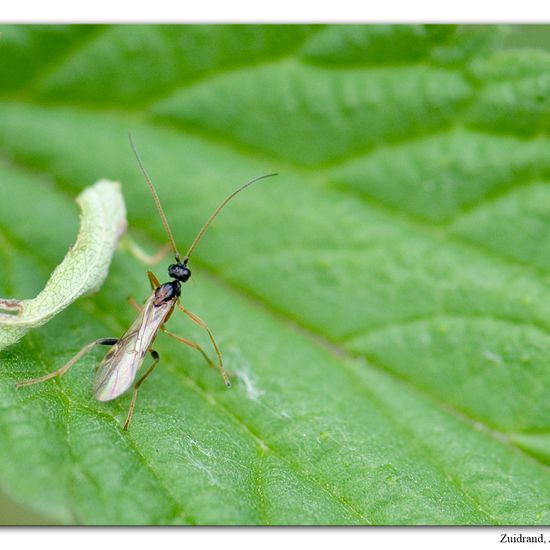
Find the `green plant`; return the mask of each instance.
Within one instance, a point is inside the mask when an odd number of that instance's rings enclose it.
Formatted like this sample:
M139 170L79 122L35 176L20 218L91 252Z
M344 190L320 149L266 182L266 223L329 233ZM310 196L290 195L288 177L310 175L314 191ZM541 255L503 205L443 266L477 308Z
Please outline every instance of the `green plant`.
M550 56L540 51L501 51L499 28L437 26L6 27L1 30L0 61L3 71L0 100L0 296L32 296L42 286L76 234L78 219L73 199L83 187L102 177L122 181L132 236L152 250L165 241L161 225L128 146L127 133L131 130L158 190L179 245L184 249L213 207L230 190L251 177L275 170L281 175L246 192L218 218L193 258L193 283L184 287L183 302L207 321L217 337L234 383L229 391L195 352L159 335L156 345L162 364L142 389L130 433L121 432L130 396L103 405L91 397L92 370L102 355L85 358L62 379L15 391L15 381L52 371L93 338L119 336L135 317L126 297L144 300L149 293L145 267L124 252L117 253L107 280L98 295L81 299L47 325L31 333L0 356L0 485L15 499L57 521L69 523L392 524L526 524L550 522L550 406L549 177ZM175 314L169 329L208 345L200 330ZM164 281L164 263L153 270Z

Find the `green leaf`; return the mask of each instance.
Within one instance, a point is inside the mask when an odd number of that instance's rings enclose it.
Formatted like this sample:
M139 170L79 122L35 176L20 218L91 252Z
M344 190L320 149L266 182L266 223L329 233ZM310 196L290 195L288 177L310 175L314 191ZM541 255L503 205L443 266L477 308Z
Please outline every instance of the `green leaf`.
M33 296L59 261L76 230L72 198L87 184L103 177L122 181L132 237L151 251L167 241L155 208L126 140L131 131L157 188L179 247L184 251L221 198L252 177L274 171L281 174L246 191L211 226L192 259L193 278L183 289L182 302L206 321L217 338L234 385L230 390L196 352L160 334L155 344L162 363L142 387L130 431L122 431L131 395L103 404L91 397L93 370L102 358L98 351L86 356L61 379L14 391L14 382L56 370L92 339L120 336L136 316L126 298L146 299L150 292L145 267L123 250L116 255L108 278L98 295L82 299L0 356L0 486L13 499L58 522L94 524L546 524L550 522L550 368L550 179L549 104L550 55L538 51L502 51L499 27L411 26L297 26L5 27L0 42L0 61L5 77L0 94L0 295ZM175 312L168 329L210 349L207 334ZM165 262L153 269L163 281Z

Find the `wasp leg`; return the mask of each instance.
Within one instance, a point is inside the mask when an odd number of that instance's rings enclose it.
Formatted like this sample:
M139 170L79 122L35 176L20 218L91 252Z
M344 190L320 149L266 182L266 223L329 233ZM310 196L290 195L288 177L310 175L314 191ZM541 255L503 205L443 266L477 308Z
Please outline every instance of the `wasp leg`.
M194 322L204 329L208 334L215 350L218 360L218 369L223 378L225 383L227 387L230 387L231 385L229 378L223 366L222 356L218 346L212 333L204 321L194 314L188 310L182 305L178 301L177 303L178 307Z
M146 379L152 372L157 365L160 359L159 355L156 351L151 349L150 352L153 359L153 363L136 383L134 386L133 394L126 421L125 422L123 428L124 430L128 430L132 417L134 410L138 392L140 387Z
M138 304L138 303L133 297L129 297L128 300L129 303L138 313L141 312L142 307Z
M215 366L210 358L205 352L201 346L183 337L177 335L167 330L164 325L160 328L165 334L186 345L200 352L211 368Z
M80 350L72 359L59 369L44 376L19 382L16 384L16 388L34 384L46 381L57 376L61 376L66 372L82 357L97 345L106 345L110 346L115 345L119 340L115 338L101 338L90 343Z
M124 248L138 260L147 265L154 265L161 261L171 249L171 244L168 243L160 247L158 251L152 255L143 250L129 235L126 235L123 242Z
M156 276L150 271L147 272L147 273L151 286L152 290L156 290L160 285L160 283Z

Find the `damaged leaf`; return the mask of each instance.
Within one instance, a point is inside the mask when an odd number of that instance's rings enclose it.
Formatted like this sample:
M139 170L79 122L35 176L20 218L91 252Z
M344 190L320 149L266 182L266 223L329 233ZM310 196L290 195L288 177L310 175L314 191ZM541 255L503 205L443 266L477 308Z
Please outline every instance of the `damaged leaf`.
M112 256L120 238L126 229L126 210L119 183L106 180L101 180L83 191L76 200L81 209L81 225L77 239L61 263L55 269L43 290L35 298L28 300L8 299L0 298L0 350L15 343L30 330L43 325L81 296L99 289L107 275Z

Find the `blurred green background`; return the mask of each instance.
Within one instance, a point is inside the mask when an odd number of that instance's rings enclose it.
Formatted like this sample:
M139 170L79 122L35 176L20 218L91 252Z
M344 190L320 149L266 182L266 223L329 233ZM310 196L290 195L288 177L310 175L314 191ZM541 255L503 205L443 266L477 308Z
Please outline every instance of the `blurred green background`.
M518 25L510 27L510 30L505 41L504 47L509 48L521 48L550 49L550 40L549 25Z
M513 26L509 28L509 31L505 39L505 48L530 48L550 50L550 27L543 25L532 25L528 26ZM6 497L0 495L0 524L6 525L48 524L49 521L39 516L28 511ZM10 75L3 72L3 79L9 79Z

